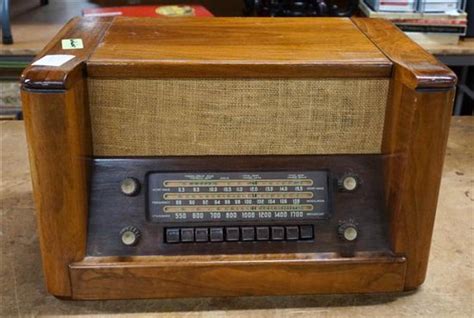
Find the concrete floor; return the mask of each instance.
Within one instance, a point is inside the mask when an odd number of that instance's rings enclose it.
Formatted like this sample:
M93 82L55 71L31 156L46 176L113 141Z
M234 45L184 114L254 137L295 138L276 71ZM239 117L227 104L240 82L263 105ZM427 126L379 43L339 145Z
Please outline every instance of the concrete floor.
M418 316L443 317L472 317L474 313L473 243L474 225L474 117L453 118L444 171L427 280L420 290L414 293L401 295L264 297L220 298L161 300L107 301L63 301L48 295L44 287L36 228L23 124L19 121L0 121L1 139L1 163L0 198L1 202L0 227L0 294L0 317L21 316L91 315L105 317L121 315L133 317L137 316L172 317L184 315L188 317L325 317L345 316L356 317Z

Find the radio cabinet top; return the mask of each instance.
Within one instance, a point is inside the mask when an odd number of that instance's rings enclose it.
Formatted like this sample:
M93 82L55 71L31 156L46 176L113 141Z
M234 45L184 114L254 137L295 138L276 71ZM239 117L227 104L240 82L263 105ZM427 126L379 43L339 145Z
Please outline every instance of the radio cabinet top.
M105 18L74 18L38 56L57 54L74 55L73 59L59 66L46 66L32 65L23 72L23 83L29 88L66 88L71 86L75 72L85 70L89 77L114 78L219 77L282 78L295 77L299 78L390 77L394 69L400 71L410 87L444 87L454 85L455 77L451 71L414 43L388 22L381 20L354 18L298 18L187 18L165 19L109 17ZM83 45L76 49L62 44L63 39L80 39Z

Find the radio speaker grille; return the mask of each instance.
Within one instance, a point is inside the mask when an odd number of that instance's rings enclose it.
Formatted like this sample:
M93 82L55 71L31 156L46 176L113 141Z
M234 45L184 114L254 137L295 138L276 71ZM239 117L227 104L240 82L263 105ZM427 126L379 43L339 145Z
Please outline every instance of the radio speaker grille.
M99 156L163 156L186 155L253 155L276 154L351 154L380 153L389 79L169 79L89 79L89 93L94 155Z

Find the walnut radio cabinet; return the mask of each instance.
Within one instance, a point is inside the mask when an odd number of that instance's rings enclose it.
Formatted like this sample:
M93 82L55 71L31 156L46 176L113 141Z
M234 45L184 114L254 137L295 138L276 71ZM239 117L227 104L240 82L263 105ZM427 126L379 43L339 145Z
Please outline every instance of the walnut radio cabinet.
M425 279L441 174L456 80L454 73L384 20L356 18L193 18L159 19L107 17L72 19L22 74L22 95L45 280L49 293L63 298L96 299L391 292L413 290Z

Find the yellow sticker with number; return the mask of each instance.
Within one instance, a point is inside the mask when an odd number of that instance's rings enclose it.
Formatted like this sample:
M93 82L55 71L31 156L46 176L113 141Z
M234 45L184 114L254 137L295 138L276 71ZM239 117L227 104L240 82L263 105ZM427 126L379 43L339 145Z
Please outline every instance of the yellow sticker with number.
M78 38L76 39L62 39L61 44L62 42L62 49L64 50L79 49L83 49L84 47L82 39Z

